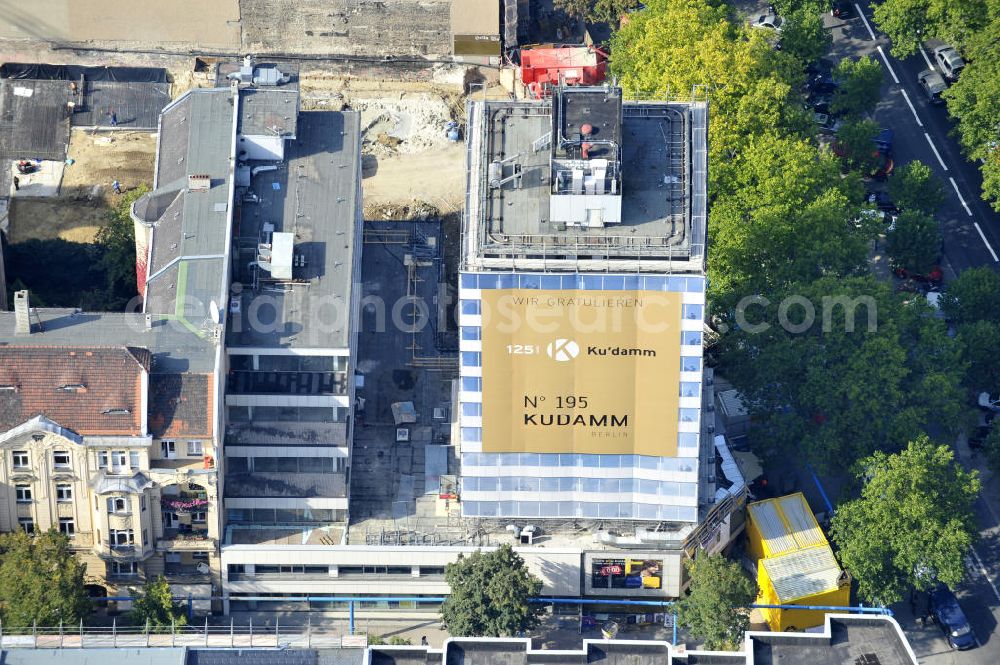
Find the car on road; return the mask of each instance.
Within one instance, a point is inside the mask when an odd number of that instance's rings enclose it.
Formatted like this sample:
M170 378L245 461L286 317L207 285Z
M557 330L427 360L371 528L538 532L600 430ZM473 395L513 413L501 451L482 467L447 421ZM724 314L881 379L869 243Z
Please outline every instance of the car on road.
M994 399L989 392L981 392L978 397L978 406L982 409L994 412L1000 412L1000 394Z
M942 584L930 593L930 608L934 619L942 629L951 648L962 650L969 649L977 645L976 637L965 615L952 591Z
M868 190L866 194L865 200L868 208L874 208L884 212L893 213L898 213L898 208L892 201L887 192Z
M833 2L833 6L830 14L836 18L845 19L849 19L854 17L854 9L852 3L841 1Z
M946 79L953 81L957 80L960 72L965 65L965 63L961 56L955 48L949 45L943 45L934 49L933 53L935 62L940 66L942 73Z
M918 74L918 81L928 100L932 104L942 104L944 100L941 98L941 94L947 89L947 85L943 77L935 70L928 69L923 71Z
M978 425L973 433L968 436L968 444L971 449L975 450L983 448L988 437L992 429L991 425Z
M840 120L827 112L821 112L817 107L813 114L813 122L819 127L820 131L831 133L836 133L842 124Z
M783 26L784 20L772 11L767 12L767 13L759 15L757 19L751 23L754 28L764 28L771 29L777 32L781 31Z

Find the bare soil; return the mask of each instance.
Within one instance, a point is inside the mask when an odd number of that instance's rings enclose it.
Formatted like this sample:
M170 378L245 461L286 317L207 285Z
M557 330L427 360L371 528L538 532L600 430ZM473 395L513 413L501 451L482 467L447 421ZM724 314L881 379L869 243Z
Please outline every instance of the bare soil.
M73 242L90 243L101 226L105 223L115 195L110 185L117 179L125 190L152 183L156 144L155 135L144 132L117 133L110 135L92 134L83 130L73 130L70 141L69 157L74 163L65 167L59 196L47 198L13 198L10 203L9 219L10 223L9 242L16 243L31 239L50 239L59 238Z

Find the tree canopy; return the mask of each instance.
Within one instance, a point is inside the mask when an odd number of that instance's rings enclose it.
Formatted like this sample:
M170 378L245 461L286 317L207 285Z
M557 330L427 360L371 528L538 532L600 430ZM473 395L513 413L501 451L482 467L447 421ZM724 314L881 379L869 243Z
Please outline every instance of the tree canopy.
M750 440L765 456L795 454L825 469L842 469L877 450L898 450L931 423L940 421L956 433L966 421L965 394L961 387L963 368L960 346L946 334L945 325L921 299L906 303L887 286L871 277L824 277L807 284L797 284L768 295L768 301L752 303L735 322L739 329L721 338L721 370L744 396L756 424ZM807 324L811 311L815 320Z
M541 605L528 603L530 599L539 595L542 588L542 582L528 571L523 560L508 543L490 552L477 551L468 556L460 556L457 562L447 565L445 577L452 591L441 607L441 618L452 636L512 637L536 627L540 619Z
M919 274L928 274L938 263L941 255L942 237L938 223L933 217L919 210L912 209L901 212L896 220L894 228L887 233L886 250L894 266Z
M130 621L137 626L149 626L151 630L160 630L173 627L186 625L187 620L183 609L181 605L173 601L170 586L162 575L146 582L142 588L130 588L129 592L132 597L132 608L129 614Z
M948 318L959 325L983 320L1000 324L1000 276L989 267L984 266L966 270L960 274L958 278L950 282L941 300L942 308Z
M900 601L908 589L929 590L939 582L954 586L964 578L964 558L978 533L972 505L981 490L977 472L966 472L955 460L950 446L934 444L922 435L897 454L875 453L860 465L859 477L865 479L861 497L840 505L832 520L832 536L842 563L857 581L859 595L869 603L879 602L887 605Z
M914 160L895 170L893 176L888 183L888 191L891 198L901 210L915 210L933 216L938 210L944 201L945 196L942 183L933 173L930 167L918 160Z
M677 601L678 622L689 629L695 637L704 640L706 649L736 649L743 639L743 635L749 628L749 605L753 603L757 593L755 584L743 572L739 564L728 560L720 554L710 555L699 549L695 559L686 560L685 564L690 580L688 594Z
M0 618L5 626L15 627L46 626L77 623L90 614L91 606L85 590L85 566L72 554L67 536L53 530L31 535L19 530L12 533L0 534Z
M841 59L834 69L833 77L839 84L830 107L834 112L853 115L859 115L873 110L879 99L884 74L881 64L869 57L863 57L855 61L849 58Z
M616 26L623 15L638 8L641 0L555 0L555 6L569 15L584 19L593 23L600 23L605 22Z
M878 27L888 35L893 43L892 53L901 58L914 54L923 41L933 38L955 44L962 44L973 34L985 26L989 18L988 3L981 0L885 0L873 5L873 18Z

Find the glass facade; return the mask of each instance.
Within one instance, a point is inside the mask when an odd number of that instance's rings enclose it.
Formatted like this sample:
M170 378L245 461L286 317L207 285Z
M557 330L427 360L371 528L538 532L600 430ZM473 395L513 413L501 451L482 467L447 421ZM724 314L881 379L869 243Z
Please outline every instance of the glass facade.
M508 273L461 273L460 278L460 384L459 411L462 460L461 474L463 515L470 517L517 517L658 520L697 522L698 457L701 410L702 340L705 278L698 276ZM483 289L530 289L671 291L682 293L680 367L677 456L663 456L604 454L482 453L482 408L481 299Z

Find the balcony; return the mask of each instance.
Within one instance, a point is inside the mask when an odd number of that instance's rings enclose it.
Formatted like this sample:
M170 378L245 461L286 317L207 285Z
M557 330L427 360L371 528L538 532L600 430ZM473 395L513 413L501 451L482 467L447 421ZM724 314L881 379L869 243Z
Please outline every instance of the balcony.
M140 545L132 544L113 544L103 543L97 548L97 554L103 558L118 560L136 560L144 558L152 553L151 549L144 550Z
M164 529L164 536L157 541L156 546L157 551L215 551L217 546L217 540L209 537L206 530L185 530L173 529Z
M164 567L164 575L170 582L179 583L200 583L209 582L211 578L211 573L207 563L192 564L166 563Z
M214 456L207 454L196 457L183 457L167 459L156 459L150 460L150 472L167 472L186 471L210 473L215 471ZM206 467L205 458L207 456L213 458L212 462Z

